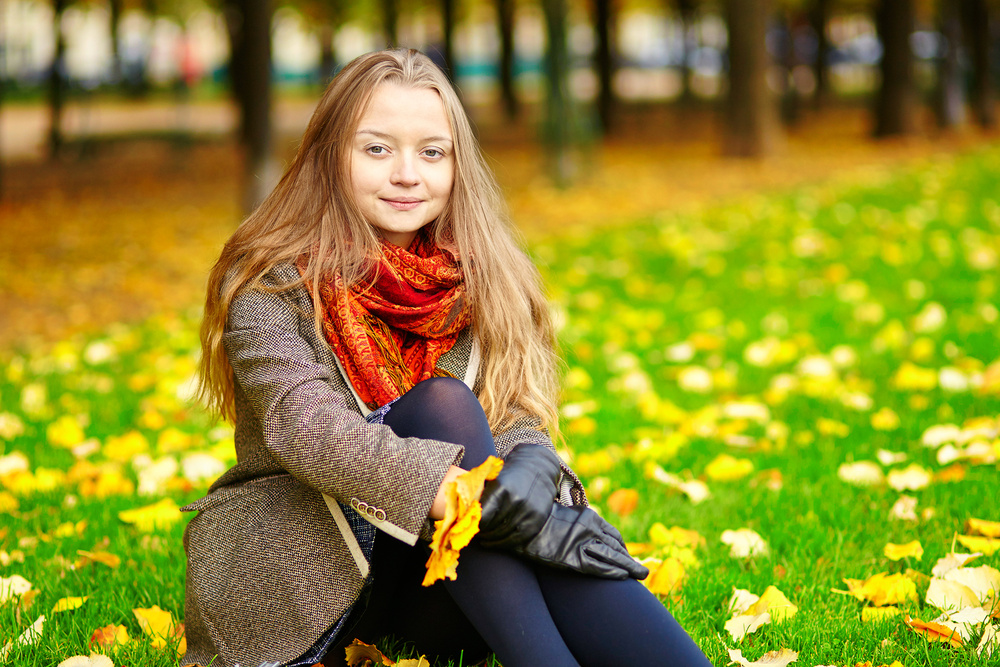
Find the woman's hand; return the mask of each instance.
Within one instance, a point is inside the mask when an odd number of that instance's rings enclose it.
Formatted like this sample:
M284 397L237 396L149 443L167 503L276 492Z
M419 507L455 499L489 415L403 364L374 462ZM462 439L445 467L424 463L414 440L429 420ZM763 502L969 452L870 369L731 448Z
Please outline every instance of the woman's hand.
M560 470L558 457L545 446L522 444L513 449L507 457L497 478L486 483L481 499L483 509L478 540L483 546L508 549L555 567L612 579L645 578L649 571L629 555L617 530L588 507L566 507L555 501Z

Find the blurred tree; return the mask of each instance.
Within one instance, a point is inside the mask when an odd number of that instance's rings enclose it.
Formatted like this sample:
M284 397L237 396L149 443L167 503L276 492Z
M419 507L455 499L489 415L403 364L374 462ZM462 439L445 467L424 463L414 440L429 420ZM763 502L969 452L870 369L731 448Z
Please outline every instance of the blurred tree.
M827 31L827 26L830 15L830 0L812 0L809 12L809 18L816 40L815 56L813 62L814 90L813 99L814 105L818 108L824 106L829 97L829 87L828 64L831 49Z
M518 116L519 107L515 87L514 75L515 61L516 56L514 34L515 0L496 0L497 23L500 39L499 70L499 81L504 110L508 119L513 120Z
M566 0L541 0L546 24L547 46L545 55L546 75L546 106L543 127L543 140L550 148L548 155L552 162L550 166L556 184L561 187L570 184L574 171L572 148L574 137L572 102L568 87L569 65L566 34L567 12Z
M245 212L250 212L263 200L277 182L278 167L272 153L271 103L271 44L270 31L274 10L271 0L225 0L225 14L230 43L230 81L234 97L240 112L239 140L244 153L244 182L242 204Z
M395 47L399 45L399 30L398 26L399 10L397 0L381 0L382 24L383 32L387 47Z
M695 32L696 15L698 4L695 0L674 0L679 15L681 26L681 90L680 99L682 103L688 103L693 100L692 80L693 74L692 62L694 57L694 51L697 46Z
M974 118L979 125L985 128L993 128L996 124L994 74L991 67L991 21L990 8L986 0L940 0L945 3L950 4L956 1L960 3L963 27L972 70L971 100Z
M881 80L875 99L874 120L874 136L881 137L911 133L915 126L915 97L913 69L913 57L910 40L915 25L915 13L914 0L879 0L875 10L875 23L883 51L880 68Z
M318 78L319 85L324 89L335 74L338 66L337 54L334 47L334 39L337 31L344 22L347 14L347 8L345 0L301 0L294 4L306 18L310 25L314 27L320 47L320 58Z
M63 27L63 18L64 12L68 5L68 0L53 0L53 28L55 47L48 78L49 120L48 145L50 158L56 158L62 151L64 140L62 122L66 91L65 63L66 43Z
M595 27L597 36L597 46L595 56L595 61L598 78L598 95L597 102L599 118L602 130L606 134L610 133L614 124L615 102L613 83L616 57L614 39L617 23L617 11L614 0L592 0Z
M725 12L729 35L728 56L729 63L728 92L726 103L727 117L724 144L724 153L731 156L754 157L765 155L773 149L777 131L777 112L775 102L768 86L766 78L769 61L766 43L767 22L770 15L770 3L766 0L725 0Z
M947 128L958 126L964 122L965 112L965 91L962 79L962 68L960 60L960 48L963 40L960 16L960 9L955 2L943 1L938 4L936 17L937 29L943 38L938 57L934 107L939 126Z
M442 41L441 51L443 59L445 72L454 83L457 74L454 56L455 9L455 0L440 0L441 11Z

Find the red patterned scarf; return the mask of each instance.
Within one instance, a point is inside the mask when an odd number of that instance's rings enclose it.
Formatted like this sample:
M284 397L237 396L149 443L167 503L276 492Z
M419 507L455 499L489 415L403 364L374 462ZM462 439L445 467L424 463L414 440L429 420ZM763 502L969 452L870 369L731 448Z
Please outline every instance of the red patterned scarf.
M383 242L384 260L379 261L375 283L367 288L368 281L345 290L339 274L325 279L319 286L323 331L358 395L371 410L400 396L417 383L435 375L437 360L455 344L461 330L471 322L471 314L466 300L461 268L452 255L419 234L408 249Z

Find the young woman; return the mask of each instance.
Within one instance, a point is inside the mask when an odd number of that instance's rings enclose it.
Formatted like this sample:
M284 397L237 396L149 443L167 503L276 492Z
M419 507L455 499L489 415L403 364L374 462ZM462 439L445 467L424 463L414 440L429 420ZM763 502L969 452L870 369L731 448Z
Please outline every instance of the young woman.
M210 276L203 332L202 391L211 406L234 423L238 462L187 510L198 511L187 530L186 663L219 666L345 664L345 646L357 638L370 644L390 634L436 660L472 665L494 653L505 667L592 665L708 665L707 660L659 601L638 582L648 571L629 556L617 531L589 508L580 480L555 454L545 427L556 420L556 379L552 331L536 271L511 238L495 183L486 169L460 101L439 69L418 52L398 50L360 56L338 75L319 102L293 163L270 197L234 232ZM434 520L444 515L444 485L492 454L506 459L502 472L483 489L481 533L461 554L458 579L421 587Z

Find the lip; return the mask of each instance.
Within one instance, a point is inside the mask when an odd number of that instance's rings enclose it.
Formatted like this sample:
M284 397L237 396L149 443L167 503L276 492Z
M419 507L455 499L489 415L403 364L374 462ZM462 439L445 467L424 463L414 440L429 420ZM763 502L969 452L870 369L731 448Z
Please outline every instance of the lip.
M396 210L407 211L415 209L418 205L422 203L422 200L417 198L402 198L384 198L381 200Z

